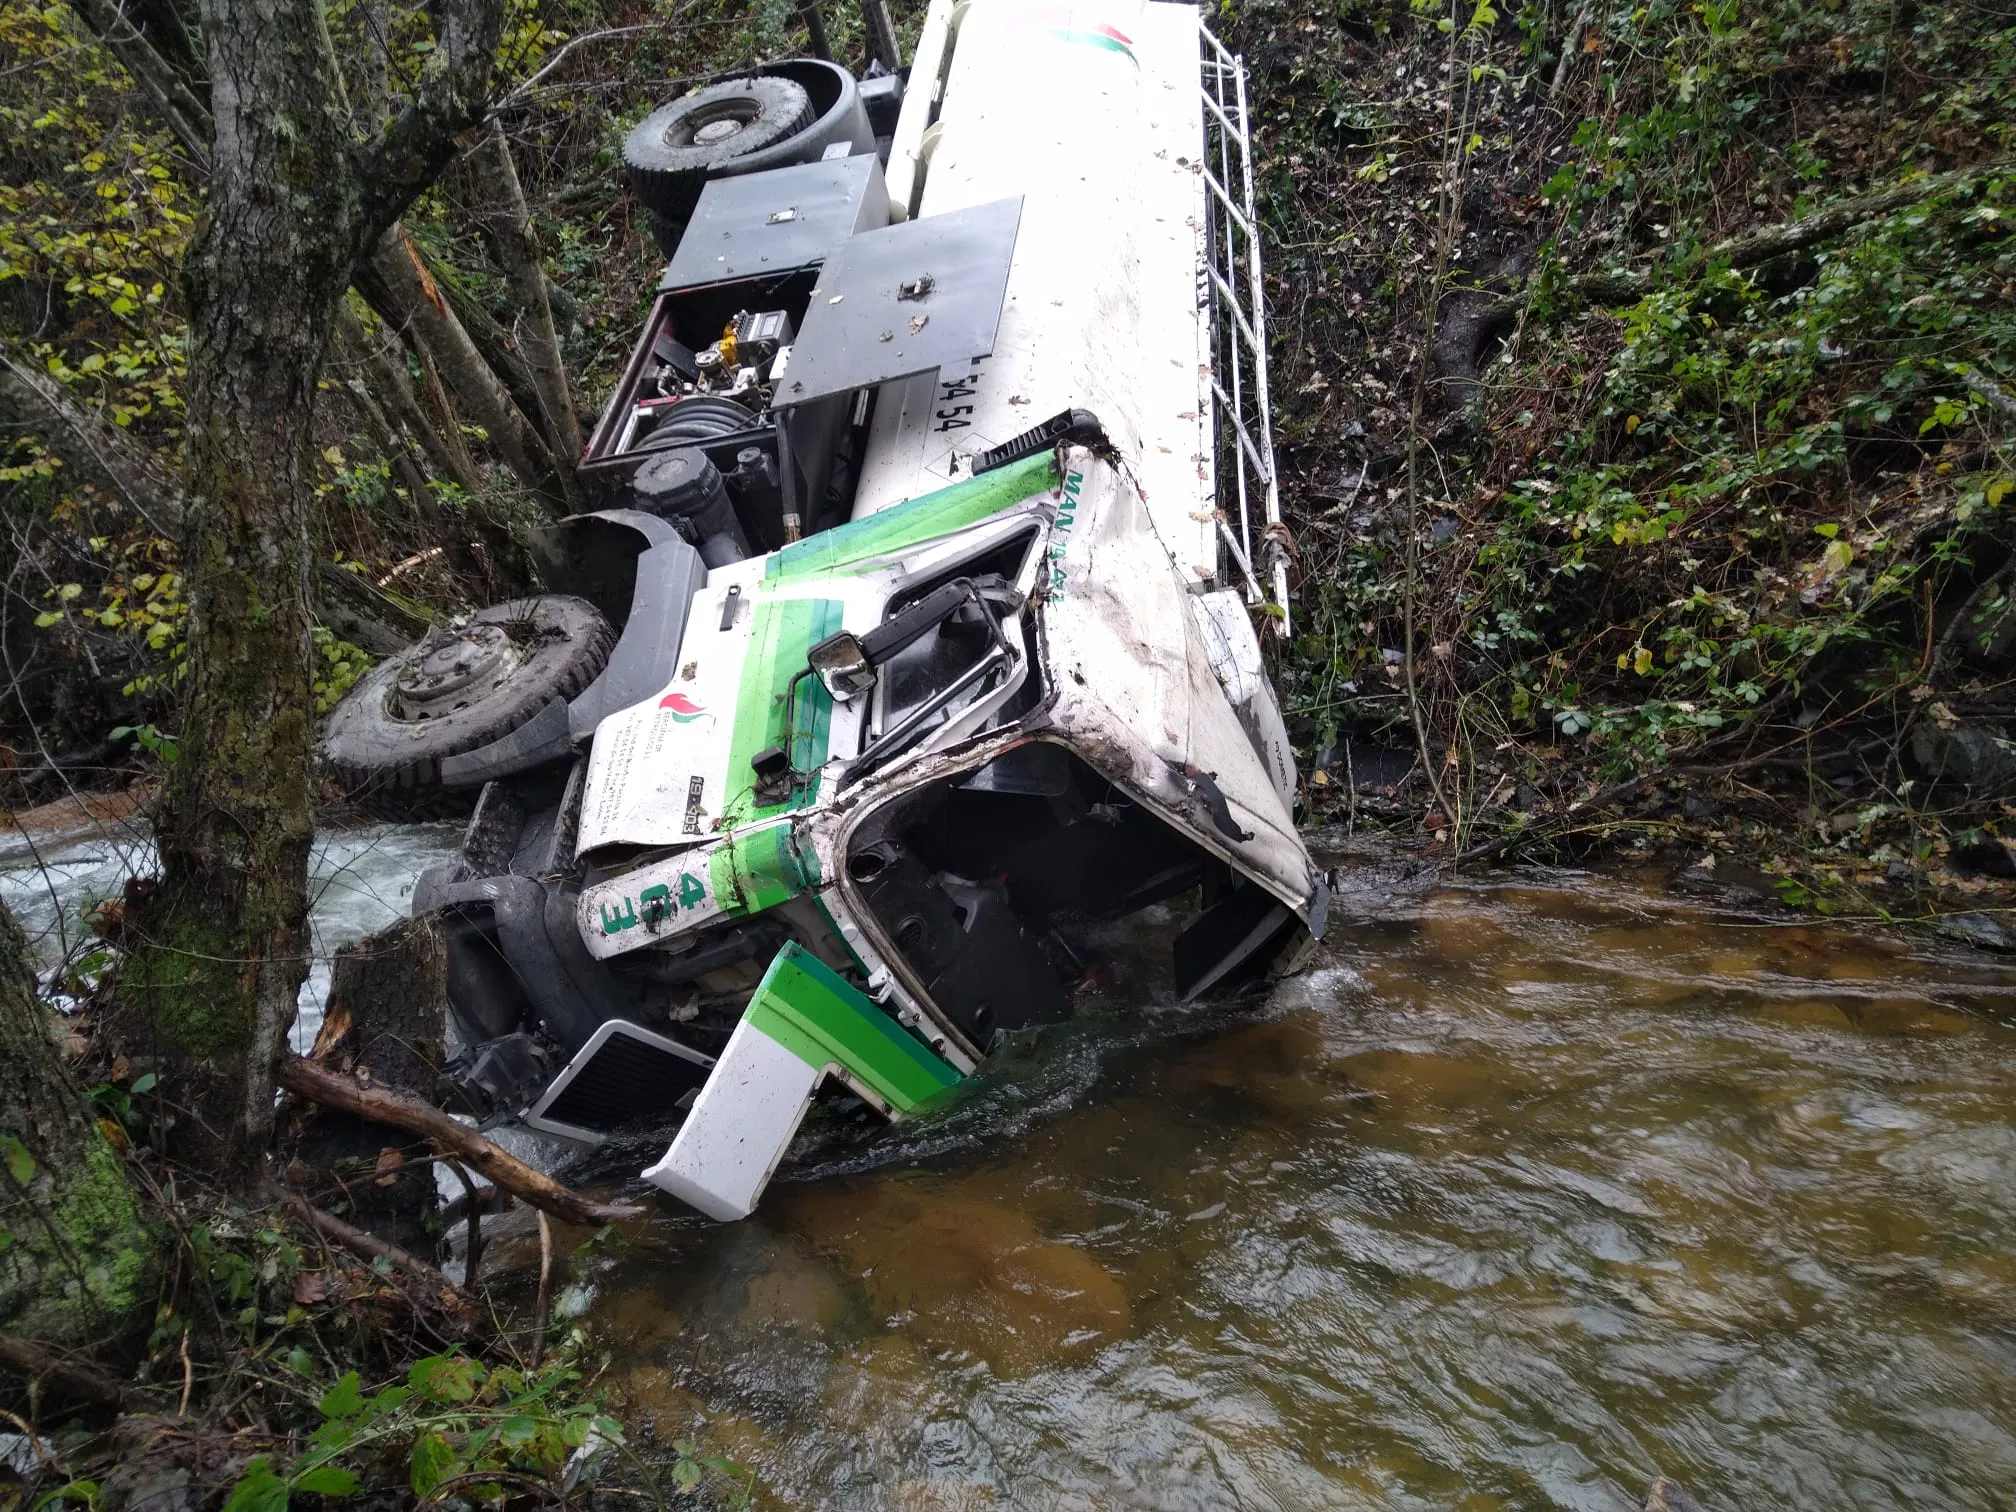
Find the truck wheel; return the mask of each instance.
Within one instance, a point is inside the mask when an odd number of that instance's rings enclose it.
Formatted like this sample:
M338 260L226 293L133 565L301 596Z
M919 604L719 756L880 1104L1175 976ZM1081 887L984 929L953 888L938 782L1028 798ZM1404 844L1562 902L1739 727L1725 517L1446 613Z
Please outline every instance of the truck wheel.
M481 610L456 629L439 628L367 673L327 718L320 750L327 771L349 796L374 811L394 817L418 817L453 810L456 799L440 787L440 763L444 758L477 749L517 729L553 699L571 699L590 683L606 662L615 638L609 624L591 604L579 598L549 595L511 601Z
M647 207L644 213L653 242L668 260L675 254L685 228L685 222L669 220Z
M684 228L708 178L736 161L781 143L813 123L814 109L806 88L784 77L760 76L719 83L697 90L651 113L628 134L622 154L638 199L654 216L654 234L673 227Z

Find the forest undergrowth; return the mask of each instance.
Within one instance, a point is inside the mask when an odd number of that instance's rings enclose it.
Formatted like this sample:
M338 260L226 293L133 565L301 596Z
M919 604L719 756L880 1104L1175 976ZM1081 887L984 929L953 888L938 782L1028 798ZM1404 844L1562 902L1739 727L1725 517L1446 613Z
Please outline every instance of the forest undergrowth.
M1294 633L1276 657L1312 823L1389 830L1440 859L1659 857L1692 882L1843 915L1933 919L1984 944L2016 946L2016 100L2016 11L2005 4L1866 0L1433 7L1243 0L1218 18L1252 65L1280 471L1296 558ZM149 51L134 53L102 1L1 0L0 304L0 802L11 810L157 779L176 758L189 612L176 540L187 332L179 270L205 196L201 133L186 118L200 67L168 4L136 6ZM691 1445L645 1446L615 1420L588 1335L551 1317L523 1269L460 1287L412 1255L361 1260L294 1204L212 1192L153 1149L163 1090L78 1038L97 1124L173 1231L147 1336L105 1343L131 1371L113 1380L86 1358L37 1365L66 1401L16 1417L44 1501L110 1508L152 1485L176 1503L272 1512L298 1497L564 1501L592 1480L613 1498L746 1497L745 1477ZM373 660L442 615L531 589L524 529L568 508L566 468L552 469L527 330L487 180L457 167L407 213L375 283L348 298L317 409L316 700L329 708ZM580 416L591 417L615 380L663 261L617 172L623 129L706 73L803 46L786 0L530 0L510 7L498 120L544 266L546 299ZM343 2L327 14L362 112L426 68L422 12ZM836 52L861 63L857 10L827 10ZM27 1150L0 1146L4 1176L26 1191L38 1174ZM93 941L56 984L90 996Z
M1421 8L1246 0L1231 27L1253 69L1263 216L1274 234L1269 286L1279 455L1301 575L1297 634L1283 655L1284 703L1312 762L1309 797L1323 819L1413 830L1439 855L1555 857L1655 855L1785 902L1855 915L1967 915L1958 927L2003 944L2016 813L2013 506L2016 423L2016 11L2005 5L1751 0Z
M435 1182L425 1142L327 1170L285 1167L287 1186L223 1187L176 1159L164 1131L204 1116L157 1074L106 1053L93 1024L143 885L93 911L71 956L39 986L68 1000L61 1058L147 1215L120 1253L146 1319L53 1347L32 1315L0 1336L0 1507L213 1507L266 1512L343 1497L349 1505L746 1505L747 1472L690 1440L665 1441L602 1380L602 1343L563 1310L564 1287L596 1266L621 1234L531 1230L523 1207L481 1222L492 1236L475 1275L383 1242L361 1228L373 1188ZM122 810L89 795L133 787L150 794L179 759L190 615L179 537L189 327L182 269L206 197L207 87L190 8L0 3L0 433L0 808L15 814L56 802L75 818ZM330 708L371 662L442 616L537 589L524 532L572 507L566 466L551 467L533 338L501 238L512 218L477 169L482 133L408 212L341 314L317 399L313 587L318 709ZM588 423L617 379L664 262L621 176L620 142L636 119L713 73L806 48L793 4L552 0L508 5L492 92L576 408ZM425 9L339 2L325 12L362 133L377 128L426 75L433 28ZM0 1253L47 1249L28 1228L51 1172L11 1133L0 1141ZM829 6L825 31L838 58L866 67L861 14ZM0 991L20 987L24 944L0 910ZM425 1251L458 1214L430 1206ZM922 6L896 7L907 45Z

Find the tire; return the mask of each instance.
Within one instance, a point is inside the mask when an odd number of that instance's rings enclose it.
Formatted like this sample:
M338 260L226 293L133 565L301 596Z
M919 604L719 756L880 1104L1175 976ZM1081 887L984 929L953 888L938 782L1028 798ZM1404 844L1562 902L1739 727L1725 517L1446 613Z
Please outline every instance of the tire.
M661 215L656 211L646 207L643 211L653 241L663 256L669 259L674 256L687 224L685 219L675 221Z
M772 76L758 76L714 84L693 92L651 113L630 132L623 147L624 161L639 201L668 226L683 229L708 178L737 162L789 139L813 123L814 109L807 90L791 80Z
M471 795L450 793L441 786L440 761L487 745L521 726L554 698L571 699L589 684L606 663L615 638L609 624L593 606L579 598L550 595L510 601L479 611L457 630L437 631L371 669L327 717L320 752L326 771L352 800L388 817L420 817L452 811Z

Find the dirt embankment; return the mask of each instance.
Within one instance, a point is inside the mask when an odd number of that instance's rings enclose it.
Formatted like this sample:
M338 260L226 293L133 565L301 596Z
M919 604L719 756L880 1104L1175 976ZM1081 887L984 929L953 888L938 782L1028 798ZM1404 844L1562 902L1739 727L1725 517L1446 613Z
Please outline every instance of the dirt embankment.
M1253 66L1283 489L1300 562L1300 626L1280 668L1293 733L1312 758L1307 795L1317 817L1408 828L1441 856L1656 851L1795 905L1908 915L1968 912L1993 920L2012 900L2016 743L2009 509L2016 504L2016 173L2007 123L2016 90L2004 22L1967 7L1673 5L1417 11L1288 3L1245 5L1232 32Z

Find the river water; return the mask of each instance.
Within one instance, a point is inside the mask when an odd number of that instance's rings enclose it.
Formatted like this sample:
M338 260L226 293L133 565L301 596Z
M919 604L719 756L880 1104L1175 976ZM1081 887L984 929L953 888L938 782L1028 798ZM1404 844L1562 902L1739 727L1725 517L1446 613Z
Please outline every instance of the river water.
M1636 1509L1655 1473L1677 1477L1709 1508L2009 1508L2016 1495L2016 974L1966 951L1844 928L1765 924L1683 903L1622 879L1579 876L1421 890L1371 884L1333 913L1333 942L1314 968L1255 1009L1098 1013L1021 1049L946 1113L775 1184L755 1219L725 1228L665 1213L585 1269L614 1389L664 1440L692 1436L753 1470L762 1507Z
M614 1394L664 1442L691 1437L753 1470L759 1507L920 1508L1636 1509L1655 1473L1677 1477L1709 1508L2007 1508L2016 1503L2016 976L1991 957L1910 937L1717 913L1620 876L1558 875L1441 887L1347 861L1329 943L1309 969L1261 1003L1193 1011L1157 1004L1130 969L1074 1023L1014 1047L944 1112L785 1172L751 1221L722 1228L670 1207L574 1267ZM317 843L315 962L297 1038L313 1035L331 951L404 913L415 873L454 849L453 826L345 831ZM54 844L0 846L0 891L53 964L88 904L152 857L116 827ZM634 1171L654 1150L601 1159L609 1174Z
M311 956L293 1033L294 1048L306 1053L320 1024L335 952L408 915L413 884L424 868L453 859L458 850L462 826L446 824L378 825L318 834L311 853L309 881ZM78 820L67 829L0 829L0 899L23 927L37 968L47 973L86 957L93 947L88 913L99 902L118 897L127 877L149 875L158 869L152 845L139 824Z

